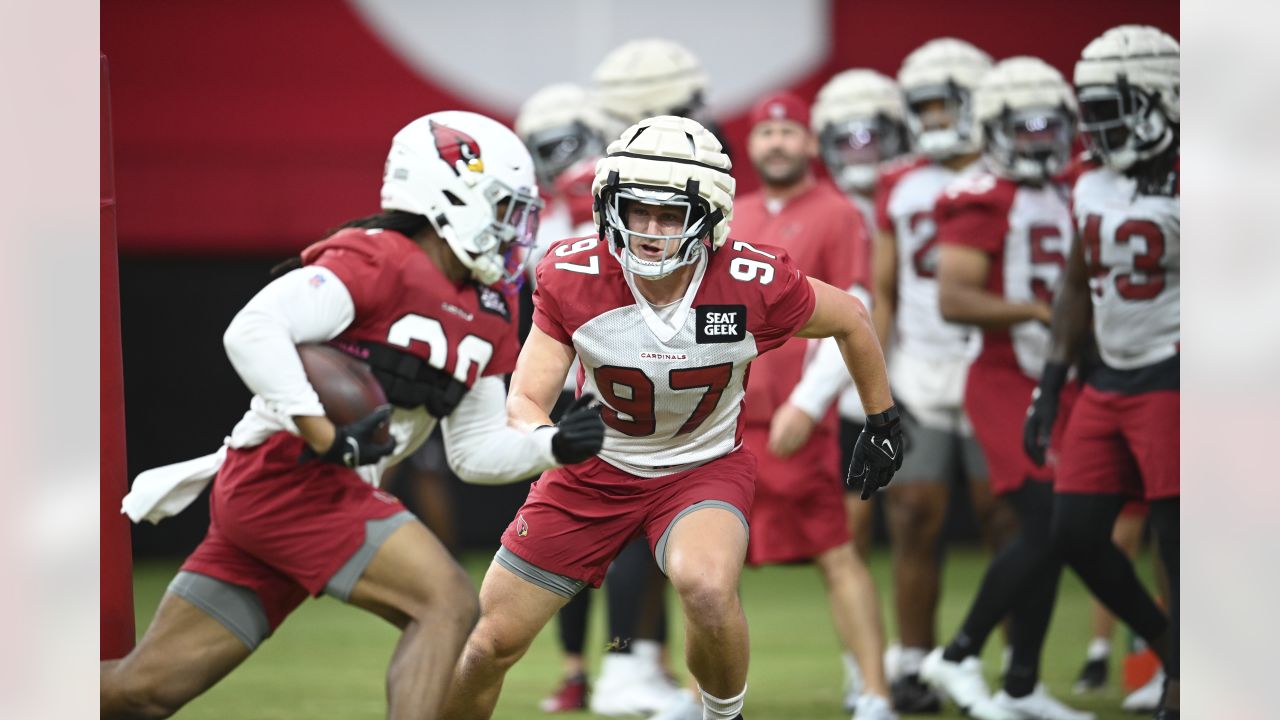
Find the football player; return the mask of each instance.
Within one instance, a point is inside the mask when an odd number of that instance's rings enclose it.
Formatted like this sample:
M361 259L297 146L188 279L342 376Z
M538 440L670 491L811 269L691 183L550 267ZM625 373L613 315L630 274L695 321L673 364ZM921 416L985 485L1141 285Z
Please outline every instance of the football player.
M809 410L804 397L790 403L805 370L810 341L794 338L758 361L745 399L743 441L760 463L747 558L752 565L813 561L822 573L833 619L846 655L854 658L864 682L849 710L864 720L893 717L883 667L884 640L877 588L862 556L854 548L843 501L838 428L834 412L829 414L830 394L820 411ZM734 237L753 244L770 244L784 248L800 270L869 303L870 241L861 214L834 187L815 178L812 165L818 153L818 136L811 131L808 106L789 92L763 97L751 110L747 153L762 183L762 189L736 201ZM846 383L850 374L840 363ZM834 340L828 342L839 357Z
M124 659L101 663L101 713L104 718L167 717L220 680L248 657L308 595L326 594L375 614L402 629L387 677L388 718L437 717L453 666L476 619L479 604L466 573L398 500L376 488L383 469L412 453L439 422L452 468L471 483L505 483L593 454L601 445L604 429L596 412L581 407L565 415L560 427L531 435L505 426L503 375L514 367L518 341L506 297L488 285L519 277L540 208L530 155L513 133L495 121L473 113L450 111L420 117L395 135L385 168L379 214L356 220L302 252L299 267L273 280L236 315L223 338L230 361L255 397L221 450L212 456L142 474L123 504L132 518L156 521L189 505L214 474L209 531L170 585L146 634ZM368 362L391 404L362 419L338 428L328 418L294 348L301 343L328 343ZM389 420L390 441L378 441L376 430Z
M665 582L641 540L628 545L611 567L605 589L608 598L610 642L594 692L589 692L583 653L592 591L579 592L557 615L560 642L564 655L564 678L556 691L539 705L547 713L588 708L600 715L619 716L654 713L678 701L679 691L660 662L664 652L666 620ZM521 106L514 129L531 151L541 187L550 189L547 211L530 260L535 265L553 242L594 232L592 184L597 160L604 152L609 124L584 88L561 82L538 91ZM575 400L577 367L567 373L564 389L550 417L554 419ZM650 621L640 626L641 615ZM530 266L529 277L537 282Z
M732 157L721 128L707 113L705 96L707 91L708 79L697 57L685 47L671 40L656 38L646 38L629 41L615 48L602 59L593 72L593 88L603 111L620 125L612 137L625 128L646 118L663 115L687 117L696 120L719 140L726 155Z
M869 414L849 475L870 494L890 481L901 453L901 435L880 349L864 306L842 290L804 276L783 249L730 239L734 187L730 161L713 135L692 119L663 116L640 121L612 143L598 167L594 186L598 235L556 243L539 265L534 326L521 352L507 402L510 424L537 435L551 432L548 414L575 355L581 363L580 391L599 396L607 435L599 458L584 452L581 463L543 474L509 527L481 588L481 618L460 659L444 714L455 720L490 717L505 675L560 606L586 585L599 585L611 560L633 537L642 536L678 594L685 621L687 663L700 688L703 718L730 720L742 716L748 661L747 624L737 595L755 486L755 459L740 445L741 409L750 362L793 336L837 338Z
M1065 287L1054 309L1052 347L1025 425L1025 446L1037 463L1043 459L1048 431L1059 412L1059 395L1071 363L1092 326L1102 364L1090 374L1063 441L1057 477L1053 530L1055 544L1098 598L1148 642L1162 659L1168 683L1156 717L1177 718L1179 665L1180 176L1180 46L1171 36L1151 26L1125 25L1108 30L1085 47L1074 71L1085 144L1102 165L1079 175L1072 194L1076 230L1080 239L1070 255ZM1160 611L1136 577L1132 565L1106 534L1127 499L1143 497L1150 503L1150 520L1169 580L1169 619ZM1125 706L1137 710L1150 706L1131 696Z
M1019 533L991 562L965 621L951 642L927 656L920 674L978 720L1092 720L1093 714L1072 709L1053 698L1039 681L1039 658L1057 594L1062 562L1051 550L1048 531L1053 499L1052 468L1036 467L1022 451L1020 430L1035 383L1045 367L1050 307L1073 242L1072 222L1065 192L1054 180L1068 165L1074 136L1075 110L1071 88L1058 71L1038 58L1019 56L1000 61L985 75L974 94L974 119L983 147L982 169L951 181L935 209L939 246L939 307L944 319L982 328L982 350L968 369L964 404L988 465L992 493L1017 511ZM1012 617L1011 654L1001 691L989 698L981 672L980 652L989 634L1007 613ZM1063 393L1063 421L1077 385L1073 382Z
M895 395L902 404L910 445L902 473L886 503L886 517L894 546L895 604L901 647L894 667L893 696L896 708L912 712L938 712L941 700L918 676L923 659L936 643L935 625L940 587L939 543L949 498L949 487L956 475L966 479L979 527L993 551L1010 536L1016 519L991 499L987 467L963 404L966 372L981 339L973 328L945 322L938 311L938 248L933 210L944 187L959 176L976 172L981 140L973 113L973 92L992 63L987 53L962 40L938 37L908 54L897 75L905 104L905 120L915 153L882 167L875 193L876 219L879 231L874 252L874 316L882 345L892 342L891 367Z

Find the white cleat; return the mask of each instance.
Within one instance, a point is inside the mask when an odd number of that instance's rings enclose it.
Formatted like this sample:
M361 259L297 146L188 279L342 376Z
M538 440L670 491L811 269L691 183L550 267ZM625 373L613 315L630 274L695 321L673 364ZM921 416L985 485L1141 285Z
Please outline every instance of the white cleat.
M672 702L649 718L649 720L703 720L703 706L694 696L693 692L687 689L681 689L676 694Z
M958 663L945 660L943 656L943 648L938 647L928 654L921 665L920 677L940 693L947 697L963 711L970 712L973 707L991 700L990 692L983 677L981 661L977 656L971 656Z
M676 703L681 690L673 684L649 658L633 654L607 653L604 658L600 674L589 700L589 709L594 713L611 717L646 716L660 711Z
M1165 677L1164 670L1160 670L1144 685L1127 696L1122 703L1122 709L1129 712L1138 713L1145 713L1154 712L1158 707L1163 694L1163 689Z
M905 674L901 666L902 660L903 646L899 643L895 642L888 645L885 650L884 655L884 671L887 683L891 685Z
M898 716L893 711L887 698L867 693L862 695L857 699L853 716L853 720L898 720Z
M977 707L970 714L978 720L1097 720L1094 713L1071 708L1051 696L1043 684L1038 684L1033 692L1024 697L1014 698L1001 689L993 698L989 707L1005 711L1005 714L994 714L990 716L979 715Z
M843 707L845 711L851 713L855 711L858 700L863 691L863 682L859 666L851 653L845 652L842 656L842 662L844 670L844 678L842 690L843 698Z

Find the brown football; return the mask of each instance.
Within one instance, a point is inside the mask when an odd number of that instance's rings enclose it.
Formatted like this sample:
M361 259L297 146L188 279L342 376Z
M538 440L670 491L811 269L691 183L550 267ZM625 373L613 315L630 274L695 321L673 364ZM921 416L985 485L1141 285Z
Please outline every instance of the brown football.
M319 344L306 344L296 347L308 380L317 393L328 418L337 426L346 425L362 418L388 402L381 386L365 362L331 346ZM373 437L377 442L385 442L390 436L388 427L385 423Z

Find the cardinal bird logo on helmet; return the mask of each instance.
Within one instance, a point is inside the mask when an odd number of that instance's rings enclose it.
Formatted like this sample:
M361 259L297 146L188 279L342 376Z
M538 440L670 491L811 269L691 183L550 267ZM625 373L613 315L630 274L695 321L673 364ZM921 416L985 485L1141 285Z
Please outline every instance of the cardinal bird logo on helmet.
M479 145L476 140L469 135L459 130L430 121L430 128L435 140L436 147L442 159L446 161L451 169L457 172L457 162L461 160L470 171L479 173L484 171L484 164L481 158Z

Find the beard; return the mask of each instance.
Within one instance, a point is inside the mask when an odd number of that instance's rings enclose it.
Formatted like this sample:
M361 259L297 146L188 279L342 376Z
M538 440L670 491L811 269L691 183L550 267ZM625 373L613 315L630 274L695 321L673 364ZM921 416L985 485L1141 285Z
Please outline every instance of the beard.
M796 157L777 155L772 155L765 158L765 162L756 163L755 167L762 180L766 185L783 187L794 185L801 181L805 176L808 164L808 159L802 156ZM778 158L790 161L784 164L766 162Z

